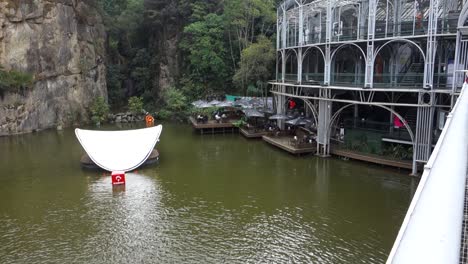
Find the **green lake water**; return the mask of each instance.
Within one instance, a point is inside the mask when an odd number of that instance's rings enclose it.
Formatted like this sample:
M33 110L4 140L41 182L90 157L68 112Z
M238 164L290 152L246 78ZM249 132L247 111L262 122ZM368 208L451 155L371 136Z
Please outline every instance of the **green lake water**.
M127 174L126 188L112 188L110 177L100 172L81 170L79 160L83 152L71 129L62 131L47 131L25 135L0 138L0 263L383 263L389 253L418 182L403 172L359 162L317 158L313 156L295 157L278 150L261 141L249 141L238 135L195 135L189 126L165 124L160 143L156 146L161 155L160 164Z

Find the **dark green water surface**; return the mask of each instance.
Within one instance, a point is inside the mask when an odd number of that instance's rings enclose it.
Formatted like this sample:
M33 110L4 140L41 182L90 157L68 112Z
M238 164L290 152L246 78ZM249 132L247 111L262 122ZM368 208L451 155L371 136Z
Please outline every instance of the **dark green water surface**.
M59 132L49 131L26 135L0 138L0 263L382 263L386 260L418 181L403 173L358 162L317 158L313 156L295 157L275 149L261 141L249 141L238 135L199 136L194 134L188 125L164 125L161 141L157 147L161 154L160 165L142 169L128 175L125 189L112 189L110 177L98 172L81 170L79 160L83 152L71 129Z

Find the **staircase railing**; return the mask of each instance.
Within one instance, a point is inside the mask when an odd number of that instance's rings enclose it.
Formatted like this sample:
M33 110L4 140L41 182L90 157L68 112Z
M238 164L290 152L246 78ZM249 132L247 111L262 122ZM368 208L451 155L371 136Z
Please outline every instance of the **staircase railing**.
M398 74L398 76L397 83L401 83L401 82L404 78L408 72L408 71L411 67L413 63L414 59L411 55L410 57L403 66L400 70Z

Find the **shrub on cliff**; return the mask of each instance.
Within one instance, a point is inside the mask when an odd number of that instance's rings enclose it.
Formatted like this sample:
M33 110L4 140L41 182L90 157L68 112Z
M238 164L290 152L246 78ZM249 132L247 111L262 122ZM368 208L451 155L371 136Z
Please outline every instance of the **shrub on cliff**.
M18 93L25 89L31 88L34 82L34 79L32 74L11 70L12 71L6 71L0 68L0 94L7 92Z
M109 106L104 98L105 97L99 97L95 98L90 108L91 115L91 119L96 125L100 125L103 122L107 120L107 117L109 113Z

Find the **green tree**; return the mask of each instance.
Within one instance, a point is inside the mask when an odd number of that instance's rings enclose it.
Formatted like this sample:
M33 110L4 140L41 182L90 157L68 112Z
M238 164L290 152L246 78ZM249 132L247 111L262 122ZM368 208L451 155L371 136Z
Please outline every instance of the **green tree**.
M115 64L108 64L107 67L107 80L108 96L109 104L113 106L121 106L124 101L125 96L125 92L122 86L122 84L126 77L122 72L122 68L121 65Z
M99 125L103 122L107 120L107 117L109 113L109 106L106 101L104 97L100 96L95 98L90 108L91 116L92 121L97 125Z
M234 77L234 81L236 84L244 89L249 86L264 86L274 71L275 59L275 50L271 40L264 36L258 36L258 42L252 44L242 51L239 70L238 68Z
M106 29L108 34L107 49L107 78L109 99L109 103L114 107L120 107L125 106L129 96L142 95L148 90L152 89L151 63L152 57L147 48L149 40L144 28L146 27L144 13L145 13L144 0L99 0L100 6L103 13Z
M173 112L181 112L188 108L188 104L187 99L182 93L182 92L174 88L168 88L164 93L164 98L166 102L167 106L166 108L170 111Z
M142 114L143 112L143 98L139 97L130 97L128 101L128 110L134 114Z
M146 48L141 49L137 50L130 64L130 76L134 83L135 89L136 94L141 95L145 94L145 91L151 91L152 87L151 68L150 69L151 63L151 55ZM144 98L148 101L154 99L150 95L150 98Z
M179 10L179 1L155 0L146 0L145 3L146 14L150 19L152 24L158 24L163 27L168 22L175 22L181 10Z
M159 90L164 66L170 65L175 82L175 90L189 100L213 93L238 92L247 93L259 91L274 71L273 67L275 51L271 40L275 38L276 10L275 6L279 0L174 0L85 0L97 3L103 15L108 36L107 41L107 70L109 102L113 107L124 107L129 97L134 96L142 97L146 107L167 105L168 96ZM166 47L176 42L179 48L170 59L165 53Z
M225 2L225 10L224 12L231 58L233 64L233 68L237 69L237 62L241 55L242 51L255 41L256 37L260 35L273 36L276 21L275 0L231 0Z
M98 5L104 13L114 16L119 15L125 8L127 4L127 0L98 0Z
M194 22L184 28L184 32L186 37L181 46L188 54L189 70L190 76L192 80L204 84L206 89L219 90L223 88L226 82L228 75L228 68L226 65L226 50L224 44L224 38L223 17L215 14L209 14L201 21Z
M189 17L189 22L192 23L198 21L202 21L206 15L211 14L209 13L220 14L222 13L223 5L222 1L218 0L190 0L187 2L190 2L191 13Z

